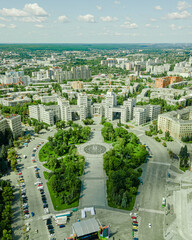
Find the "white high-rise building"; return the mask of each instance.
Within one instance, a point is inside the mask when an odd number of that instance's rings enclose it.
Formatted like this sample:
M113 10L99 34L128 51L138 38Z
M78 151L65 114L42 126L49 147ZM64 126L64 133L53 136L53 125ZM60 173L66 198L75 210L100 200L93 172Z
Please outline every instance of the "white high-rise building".
M5 132L5 129L10 128L13 134L13 136L17 138L17 137L21 136L22 131L21 122L21 116L19 115L12 114L5 118L2 116L0 116L0 131Z

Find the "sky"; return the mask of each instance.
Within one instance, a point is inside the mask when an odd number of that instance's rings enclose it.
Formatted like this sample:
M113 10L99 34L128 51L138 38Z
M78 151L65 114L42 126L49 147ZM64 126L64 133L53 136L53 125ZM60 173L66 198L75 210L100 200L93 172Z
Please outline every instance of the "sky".
M0 43L190 43L192 39L192 0L183 1L171 0L33 0L0 0Z

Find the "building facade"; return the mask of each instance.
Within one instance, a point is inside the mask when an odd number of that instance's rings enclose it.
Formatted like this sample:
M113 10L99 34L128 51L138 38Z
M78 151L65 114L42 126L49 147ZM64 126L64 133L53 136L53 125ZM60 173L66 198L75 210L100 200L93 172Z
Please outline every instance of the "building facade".
M182 80L182 78L178 76L168 76L166 77L155 79L155 88L164 88L171 84L181 82Z
M173 111L168 113L160 114L158 117L158 130L160 130L161 129L164 133L168 131L172 137L176 138L177 139L181 139L184 137L191 137L192 135L192 107L187 107L189 108L181 109L183 110Z
M9 116L5 118L2 116L0 116L0 131L5 132L5 129L10 128L12 132L14 137L16 138L20 136L21 136L22 132L21 121L21 117L22 116L18 115L12 114L14 115L9 115Z

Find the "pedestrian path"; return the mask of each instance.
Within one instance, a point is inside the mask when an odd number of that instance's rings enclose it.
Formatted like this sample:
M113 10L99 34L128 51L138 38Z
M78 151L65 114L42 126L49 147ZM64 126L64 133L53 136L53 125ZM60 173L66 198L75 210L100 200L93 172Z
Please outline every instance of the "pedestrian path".
M86 143L79 146L78 145L78 150L80 154L82 154L85 158L85 167L83 176L81 178L82 182L80 199L79 206L80 207L96 206L99 207L107 207L106 190L106 175L104 170L103 169L103 154L93 154L89 153L89 154L84 151L84 148L89 145L101 145L105 147L107 151L110 147L110 145L105 143L101 134L101 128L104 126L97 124L99 125L94 126L93 134L91 139Z

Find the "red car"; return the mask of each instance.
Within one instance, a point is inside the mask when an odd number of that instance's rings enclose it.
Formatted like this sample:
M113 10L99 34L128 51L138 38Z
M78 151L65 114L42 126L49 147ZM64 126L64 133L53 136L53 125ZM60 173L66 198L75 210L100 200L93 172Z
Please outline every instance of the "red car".
M38 188L40 186L42 186L42 184L38 184Z
M20 171L18 175L22 175L22 173Z
M138 224L138 222L137 221L133 221L133 224Z
M25 215L26 213L30 213L29 212L28 210L24 210Z
M133 216L130 217L133 219L137 219L137 217Z

